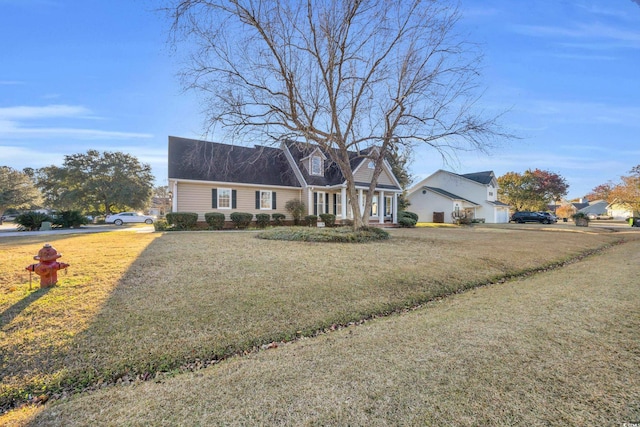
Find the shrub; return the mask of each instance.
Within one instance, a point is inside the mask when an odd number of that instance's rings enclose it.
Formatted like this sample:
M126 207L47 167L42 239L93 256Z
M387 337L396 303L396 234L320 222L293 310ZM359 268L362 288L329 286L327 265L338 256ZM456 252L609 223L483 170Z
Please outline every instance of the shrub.
M408 217L412 219L417 223L419 218L417 214L409 211L399 211L398 216L398 218L404 217Z
M327 227L334 227L335 225L336 216L332 214L326 213L320 215L320 217Z
M305 223L310 227L317 227L317 223L318 217L315 215L308 215L304 217Z
M386 240L390 237L388 232L380 228L376 227L370 227L364 226L357 230L365 236L370 235L376 237L369 240Z
M222 213L215 212L211 213L205 213L205 219L210 229L215 230L220 230L224 228L225 220L225 215Z
M162 219L157 219L159 220L154 221L153 226L154 224L154 230L157 231L166 231L168 227L168 224L166 220Z
M401 227L410 228L415 227L416 223L416 221L412 218L407 216L403 216L398 218L398 223Z
M398 223L401 227L410 228L415 226L418 221L418 215L412 212L406 211L398 211Z
M246 229L251 222L253 218L253 214L249 213L237 212L232 212L230 217L236 228L241 229Z
M589 218L587 214L583 212L579 212L574 214L573 213L572 217L574 220L579 219L583 219L587 221L589 221Z
M53 219L48 215L43 213L37 212L29 212L16 216L15 222L20 225L17 227L21 230L32 231L39 230L43 222L48 221L53 223Z
M170 224L177 230L185 230L195 228L198 218L198 214L189 212L174 212L166 214L166 221Z
M54 217L53 223L57 226L64 228L78 227L84 225L88 223L88 219L78 211L61 211Z
M279 213L275 213L271 215L271 217L274 223L274 225L279 226L280 226L284 225L284 221L286 217L284 214Z
M263 228L264 228L269 225L270 221L270 216L269 214L259 213L261 214L256 214L256 223L258 227Z
M384 230L373 227L364 227L355 231L349 227L335 227L330 229L324 228L319 229L294 227L281 227L259 233L256 237L261 239L312 242L349 243L364 243L381 240L385 240L389 238L389 234Z
M302 217L306 211L305 203L297 199L293 199L288 201L287 201L285 205L285 209L293 216L294 225L300 225Z

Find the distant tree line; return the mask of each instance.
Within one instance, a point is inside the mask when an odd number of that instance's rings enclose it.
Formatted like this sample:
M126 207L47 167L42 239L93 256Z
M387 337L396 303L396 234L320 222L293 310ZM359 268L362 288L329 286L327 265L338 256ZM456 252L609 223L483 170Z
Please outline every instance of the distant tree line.
M34 170L30 168L20 171L7 166L0 166L0 216L9 208L18 209L35 209L44 207L55 210L76 210L86 214L108 214L125 210L143 210L148 206L154 189L153 184L154 178L149 164L142 163L134 156L120 152L100 152L96 150L88 150L87 152L65 156L62 166L49 166Z
M522 174L515 172L509 172L497 179L499 187L499 200L511 206L517 211L522 211L526 210L535 211L546 211L548 206L566 195L568 191L569 185L563 177L558 174L549 171L537 169L528 169Z

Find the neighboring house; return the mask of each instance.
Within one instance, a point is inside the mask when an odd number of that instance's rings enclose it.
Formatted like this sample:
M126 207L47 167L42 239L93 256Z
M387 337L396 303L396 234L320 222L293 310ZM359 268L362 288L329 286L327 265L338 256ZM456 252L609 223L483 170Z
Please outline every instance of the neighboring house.
M261 146L248 147L216 143L170 136L168 153L169 187L172 194L172 212L197 212L201 222L207 212L223 212L227 219L232 212L265 213L281 213L292 219L284 207L287 201L294 199L304 201L309 214L319 215L323 213L335 213L337 222L353 218L347 197L346 182L339 168L318 146L285 140L278 148ZM397 223L397 197L403 191L386 160L373 195L370 223L383 222ZM373 174L372 162L364 155L350 154L359 202L364 206L364 195L368 188Z
M149 209L149 215L164 216L169 210L171 206L171 197L159 197L155 196L151 198L151 205Z
M454 217L464 215L473 219L483 220L487 223L507 223L509 219L509 206L497 200L498 186L495 174L491 171L472 173L462 175L442 170L439 170L420 182L409 190L407 196L411 204L409 210L418 214L420 222L439 222L443 219L447 223L454 223Z
M584 213L590 217L594 217L603 216L607 215L607 208L608 204L606 200L596 200L591 202L586 202L586 206L581 206L585 203L573 203L578 213Z
M611 203L606 206L607 211L607 215L613 217L613 219L624 220L634 216L633 208L629 205L623 202L617 201L619 200L615 200Z

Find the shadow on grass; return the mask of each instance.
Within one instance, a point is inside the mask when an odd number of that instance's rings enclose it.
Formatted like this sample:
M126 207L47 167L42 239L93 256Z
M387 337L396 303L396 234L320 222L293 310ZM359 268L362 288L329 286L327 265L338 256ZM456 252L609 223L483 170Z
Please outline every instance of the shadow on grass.
M37 290L33 292L28 295L5 310L4 312L0 313L0 329L7 325L24 310L31 304L47 294L51 288L48 288L42 288Z
M189 348L188 341L183 341L181 337L194 334L211 334L214 329L209 318L213 306L204 295L196 295L193 301L184 301L184 284L192 276L202 275L206 268L199 268L189 274L175 266L187 261L199 266L214 265L216 251L225 250L221 243L224 239L217 240L218 233L194 233L187 243L173 237L171 232L156 238L143 248L138 256L124 271L101 306L100 312L90 319L88 326L76 335L66 350L70 354L51 355L61 359L54 368L65 372L54 387L47 389L47 395L91 389L99 383L126 383L153 378L155 373L189 367L199 360L213 360L266 344L271 340L284 339L281 332L291 328L295 336L297 329L314 328L304 333L312 334L332 324L333 319L340 316L341 312L331 313L319 320L310 319L303 327L294 323L303 321L298 319L290 323L297 310L280 312L282 330L267 331L268 335L246 331L249 335L237 336L243 340L233 341L231 337L237 329L206 339L207 344ZM364 305L352 315L365 318L405 307L409 301L407 296L398 300L390 293L375 304ZM202 308L203 316L195 316L177 327L165 328L166 318L179 317L194 305ZM200 253L193 259L180 255L181 244L196 246L205 240L212 253ZM257 295L252 286L245 286L242 296L247 305L246 310L255 309L250 298ZM257 241L241 241L243 250L251 249L259 252L266 247ZM238 268L235 264L221 264L211 271L223 274ZM180 343L174 353L163 353L163 341ZM139 329L137 339L129 339L126 331L133 328ZM265 318L271 319L273 307L265 302ZM243 327L248 320L240 316L237 328ZM136 360L135 354L146 354L146 358ZM328 293L327 303L334 297L333 293ZM144 305L150 308L153 313L145 312ZM238 295L233 293L228 297L238 299ZM158 318L158 325L153 324L154 316ZM161 280L165 286L156 286ZM420 300L428 298L420 294ZM298 310L305 310L303 304ZM71 349L81 350L74 353Z

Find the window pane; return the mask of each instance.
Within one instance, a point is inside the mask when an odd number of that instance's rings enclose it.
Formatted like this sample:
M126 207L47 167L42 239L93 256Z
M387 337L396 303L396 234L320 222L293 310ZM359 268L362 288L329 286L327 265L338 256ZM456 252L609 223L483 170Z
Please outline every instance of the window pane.
M231 190L229 189L219 189L218 192L218 208L230 208L231 206Z
M312 157L312 169L311 173L314 175L321 175L321 158L317 156L313 156L315 157Z
M262 191L261 194L260 205L261 209L271 209L271 192L269 191Z
M325 201L325 193L323 192L318 192L317 195L317 214L319 215L325 213L325 209L324 205Z

